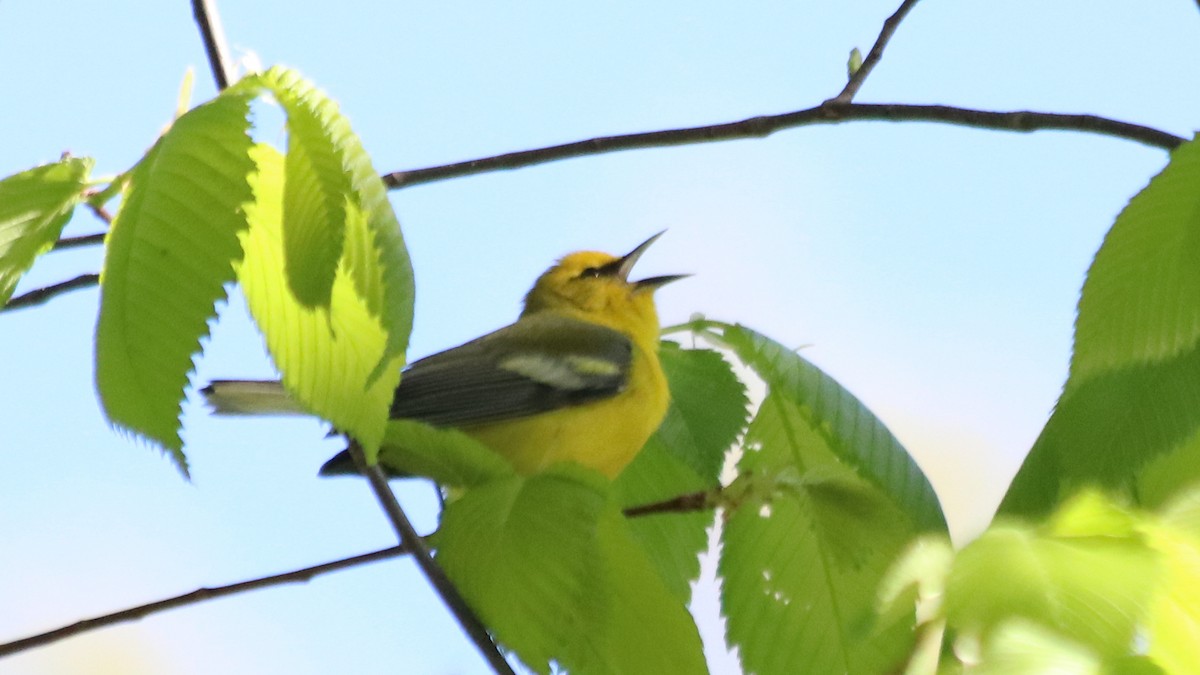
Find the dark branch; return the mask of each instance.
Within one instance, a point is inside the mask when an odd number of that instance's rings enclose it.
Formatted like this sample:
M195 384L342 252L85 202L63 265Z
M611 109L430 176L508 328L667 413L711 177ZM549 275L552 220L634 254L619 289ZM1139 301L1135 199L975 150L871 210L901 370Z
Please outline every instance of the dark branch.
M215 0L192 0L193 12L202 37L213 74L217 89L222 90L227 89L233 78L232 68L228 60L228 51L223 29L216 6Z
M39 647L86 632L121 623L138 620L160 612L244 592L292 583L306 582L320 575L408 554L408 550L403 544L368 553L287 572L217 587L204 588L108 614L79 621L73 624L9 642L0 644L0 657ZM685 494L664 501L628 508L623 513L628 517L640 517L673 512L682 513L713 508L719 488L714 491Z
M867 77L881 59L887 44L894 34L900 23L919 0L905 0L901 5L884 23L880 33L871 49L856 72L851 75L842 91L830 101L840 103L850 103L861 87Z
M1065 114L1025 111L996 112L937 105L875 104L839 103L830 101L814 107L789 113L755 117L728 123L603 137L444 165L386 174L383 179L391 190L430 182L494 171L517 169L560 160L627 150L765 137L781 130L817 124L834 124L852 121L938 122L963 126L1011 131L1061 130L1094 133L1134 141L1153 147L1170 150L1183 143L1184 139L1154 128L1087 114Z
M623 512L626 517L633 518L666 513L682 513L714 509L720 493L720 487L712 491L703 491L681 495L659 502L626 508Z
M99 244L103 244L106 233L96 233L94 234L72 237L65 237L57 241L52 249L56 251Z
M88 206L96 216L107 224L111 226L114 218L103 205L98 204L88 201L87 204Z
M342 569L406 554L407 550L402 546L395 546L390 548L280 574L222 586L198 589L191 592L98 617L88 619L63 627L6 643L0 644L0 657L41 646L85 632L120 623L138 620L152 614L187 605L244 592L286 584L306 582L317 576Z
M4 306L0 308L0 312L5 312L41 304L60 294L74 290L93 286L99 283L99 274L84 274L70 280L33 290L19 296L11 298Z
M367 478L376 497L398 537L401 545L409 549L422 572L493 670L500 675L516 675L490 635L482 622L462 597L457 588L434 559L428 546L415 530L389 486L387 478L378 465L367 465L356 442L350 444L350 453L363 476Z

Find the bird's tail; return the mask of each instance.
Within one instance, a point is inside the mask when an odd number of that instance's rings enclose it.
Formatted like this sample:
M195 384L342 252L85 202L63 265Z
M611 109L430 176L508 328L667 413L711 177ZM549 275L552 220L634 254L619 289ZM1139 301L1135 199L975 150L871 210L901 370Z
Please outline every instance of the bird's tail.
M311 414L290 396L279 381L243 380L215 380L202 390L214 413L225 415L282 415L295 414L300 415Z

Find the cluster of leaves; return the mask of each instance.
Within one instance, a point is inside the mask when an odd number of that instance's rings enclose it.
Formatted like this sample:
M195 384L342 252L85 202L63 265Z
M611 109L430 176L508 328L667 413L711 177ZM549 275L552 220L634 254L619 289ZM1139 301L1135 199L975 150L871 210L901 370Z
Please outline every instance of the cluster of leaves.
M847 390L791 349L745 327L698 319L688 330L720 351L665 343L661 353L674 398L666 421L631 466L613 483L573 465L526 477L461 433L386 418L412 325L412 273L396 219L366 154L333 103L291 71L276 69L248 78L179 117L135 167L101 187L90 184L90 161L69 158L0 181L0 302L8 300L19 277L54 244L75 207L123 195L107 241L95 351L98 392L111 421L168 449L186 473L178 418L192 363L228 282L239 282L287 388L304 406L359 441L373 462L381 448L390 463L453 489L435 540L439 561L498 640L535 672L704 672L699 633L686 609L711 526L719 529L723 614L746 671L759 673L1025 671L1059 663L1073 672L1200 671L1195 645L1200 634L1200 497L1182 491L1200 475L1200 346L1199 205L1200 146L1189 143L1120 216L1096 258L1082 293L1071 375L1059 405L1000 507L1006 519L957 554L948 543L945 520L930 483L892 433ZM268 92L287 113L287 152L251 141L249 117L251 100ZM698 492L706 508L628 517L631 508ZM765 385L765 395L750 418L744 385L726 359L736 360ZM1088 486L1115 493L1123 508L1093 493L1061 504ZM736 459L736 478L721 486L722 469Z

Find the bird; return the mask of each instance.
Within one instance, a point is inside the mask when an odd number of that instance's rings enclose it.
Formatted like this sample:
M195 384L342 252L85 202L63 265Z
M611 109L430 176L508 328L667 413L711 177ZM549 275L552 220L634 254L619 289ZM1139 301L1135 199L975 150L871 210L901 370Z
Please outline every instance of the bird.
M459 429L508 460L519 475L533 475L561 462L574 462L612 479L621 473L661 424L669 404L668 384L658 356L660 327L653 293L660 287L691 275L679 274L629 280L633 266L664 232L657 233L621 257L592 250L569 253L537 278L516 322L461 345L414 361L403 372L389 411L389 418L415 420L437 427ZM262 414L302 412L277 381L217 380L202 391L217 414ZM325 463L322 476L354 471L347 451ZM404 475L402 468L389 466L386 444L380 451L380 464L394 475Z

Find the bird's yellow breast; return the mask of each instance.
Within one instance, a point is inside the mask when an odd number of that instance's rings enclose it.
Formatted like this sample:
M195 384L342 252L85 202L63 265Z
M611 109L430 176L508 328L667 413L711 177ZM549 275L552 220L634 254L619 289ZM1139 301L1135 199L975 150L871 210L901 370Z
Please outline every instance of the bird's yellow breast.
M610 398L522 418L464 428L465 432L507 458L521 474L532 474L560 462L573 461L614 479L629 464L661 423L669 403L668 386L659 364L657 352L635 344L628 382L623 391Z

